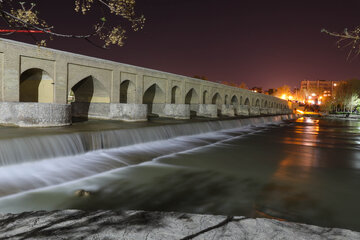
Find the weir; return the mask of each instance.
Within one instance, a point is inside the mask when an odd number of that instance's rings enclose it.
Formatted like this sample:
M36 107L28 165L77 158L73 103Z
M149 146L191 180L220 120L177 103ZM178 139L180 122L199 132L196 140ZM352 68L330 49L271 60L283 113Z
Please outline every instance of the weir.
M38 188L60 184L127 166L150 161L162 156L192 149L197 147L212 144L206 140L210 135L212 140L219 141L224 138L221 132L231 130L247 129L248 127L276 123L297 117L294 115L277 116L218 121L199 122L180 124L173 124L158 126L106 131L78 132L77 133L4 139L0 141L0 190L0 196L12 194Z
M126 129L102 131L82 132L67 134L61 134L45 136L39 136L20 138L16 138L0 140L0 166L9 165L25 162L34 161L48 158L52 158L75 155L101 149L107 149L120 147L155 141L164 140L182 136L186 136L206 133L230 129L234 129L254 125L277 122L294 118L294 114L276 116L241 119L217 121L197 122L182 124L172 124L160 126L135 128L133 129Z

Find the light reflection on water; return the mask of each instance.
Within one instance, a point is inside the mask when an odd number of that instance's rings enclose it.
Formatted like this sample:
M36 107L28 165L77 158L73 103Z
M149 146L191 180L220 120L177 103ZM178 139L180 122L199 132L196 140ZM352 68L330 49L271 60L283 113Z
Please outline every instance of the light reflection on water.
M139 162L141 164L121 168L85 179L50 188L0 200L0 209L16 210L73 208L88 209L136 209L178 211L232 215L265 216L326 226L333 226L360 230L358 201L360 200L360 155L359 151L360 131L358 121L342 121L305 118L300 118L295 121L284 124L240 130L225 131L221 133L193 138L186 137L174 142L163 142L155 147L132 149L138 154L126 154L125 150L110 156L115 158L120 156L123 161ZM74 196L77 189L84 189L91 192L89 197Z

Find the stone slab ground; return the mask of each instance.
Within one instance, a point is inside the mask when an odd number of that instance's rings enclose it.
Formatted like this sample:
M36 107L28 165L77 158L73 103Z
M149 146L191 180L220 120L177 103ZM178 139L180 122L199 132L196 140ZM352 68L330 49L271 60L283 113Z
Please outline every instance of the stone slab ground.
M330 228L326 228L303 224L279 221L271 219L236 217L175 213L132 211L125 212L115 211L103 211L87 212L75 210L64 210L49 212L29 212L17 214L10 214L0 215L0 239L104 239L137 240L187 240L191 239L200 240L219 240L260 239L360 239L360 233L344 229Z

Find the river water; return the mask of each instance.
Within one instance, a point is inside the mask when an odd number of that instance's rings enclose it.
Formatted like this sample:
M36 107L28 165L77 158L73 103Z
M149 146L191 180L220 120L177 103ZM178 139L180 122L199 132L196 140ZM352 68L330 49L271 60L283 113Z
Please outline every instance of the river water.
M269 117L264 118L169 124L164 122L137 124L124 124L96 121L75 124L71 128L40 129L0 128L0 213L36 210L48 210L74 208L87 210L108 209L135 209L230 215L243 215L253 217L268 217L331 227L338 227L360 231L360 190L360 121L354 121L301 118L289 120L283 117Z

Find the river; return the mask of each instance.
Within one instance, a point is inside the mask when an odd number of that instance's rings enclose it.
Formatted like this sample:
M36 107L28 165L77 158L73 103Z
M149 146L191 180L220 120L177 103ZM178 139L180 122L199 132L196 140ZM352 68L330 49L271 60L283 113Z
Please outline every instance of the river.
M86 123L77 123L70 127L51 129L27 129L6 127L0 128L0 213L74 208L87 210L108 209L133 209L248 216L253 217L268 217L331 227L345 228L360 231L359 209L360 191L360 121L355 121L302 118L291 120L281 117L260 118L204 122L204 121L189 122L183 121L173 123L164 121L130 124L105 121L90 121Z

